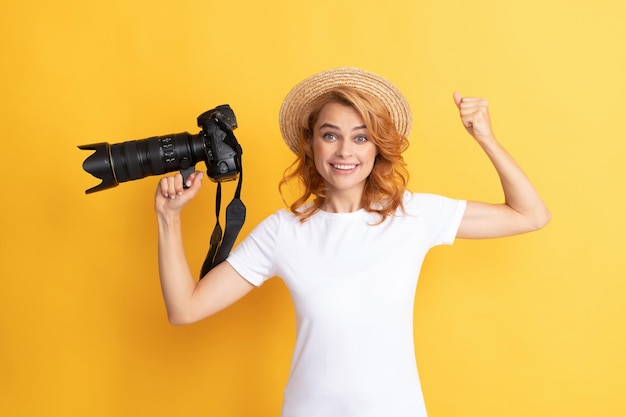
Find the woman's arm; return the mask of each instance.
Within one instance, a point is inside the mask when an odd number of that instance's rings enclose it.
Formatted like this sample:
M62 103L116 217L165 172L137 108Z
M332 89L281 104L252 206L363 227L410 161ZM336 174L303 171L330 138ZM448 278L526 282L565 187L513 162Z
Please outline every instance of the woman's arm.
M537 230L545 226L551 220L551 214L539 195L537 191L521 168L496 139L492 130L487 99L462 97L459 93L454 93L454 100L459 110L462 122L466 129L474 138L484 151L494 166L499 176L504 194L504 204L492 204L480 202L468 202L466 210L457 233L458 238L488 238L508 236Z
M155 207L158 223L158 258L160 279L164 299L170 323L177 325L195 322L211 315L231 305L255 287L240 276L228 262L223 262L214 268L200 281L196 281L192 275L187 262L182 239L181 218L181 210L197 194L202 184L203 172L194 172L188 179L189 189L183 189L181 174L161 179L157 188L155 198Z

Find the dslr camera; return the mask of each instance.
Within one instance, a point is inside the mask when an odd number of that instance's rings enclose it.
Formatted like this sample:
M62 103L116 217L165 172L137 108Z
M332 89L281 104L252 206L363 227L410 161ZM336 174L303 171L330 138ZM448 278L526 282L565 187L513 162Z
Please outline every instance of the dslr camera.
M209 178L215 182L231 181L237 179L241 171L241 156L242 150L232 131L237 128L236 116L229 105L225 104L203 113L197 119L197 123L201 130L198 134L179 133L111 144L104 142L78 146L81 150L91 150L96 151L83 162L83 170L102 180L100 184L87 190L87 194L115 187L121 182L134 180L153 175L159 175L180 170L185 180L194 171L196 163L205 161Z

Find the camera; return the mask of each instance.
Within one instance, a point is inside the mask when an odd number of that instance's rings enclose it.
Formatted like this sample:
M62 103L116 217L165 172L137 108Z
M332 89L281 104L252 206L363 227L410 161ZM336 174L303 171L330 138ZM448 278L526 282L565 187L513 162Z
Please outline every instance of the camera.
M115 187L121 182L131 181L153 175L159 175L180 170L185 180L194 170L196 164L201 161L205 162L209 178L215 182L231 181L237 179L241 171L241 148L232 131L237 128L236 116L228 104L223 104L203 113L197 119L197 123L201 130L197 135L185 132L113 144L104 142L78 146L80 150L91 150L96 151L83 161L83 170L102 180L100 184L87 190L87 194Z

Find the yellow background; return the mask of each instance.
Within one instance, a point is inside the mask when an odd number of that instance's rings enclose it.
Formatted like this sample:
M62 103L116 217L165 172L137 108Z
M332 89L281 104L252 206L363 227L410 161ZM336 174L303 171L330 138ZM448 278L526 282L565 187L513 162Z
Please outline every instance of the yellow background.
M626 303L625 224L626 4L623 0L427 1L318 0L216 1L29 0L6 2L0 7L0 111L2 135L0 210L0 416L278 416L294 339L294 318L288 293L280 281L274 279L231 308L201 323L178 328L168 325L156 276L156 225L151 204L157 177L121 184L118 188L87 196L83 191L99 182L80 167L88 154L75 146L100 141L116 142L184 131L197 133L196 116L222 103L231 104L241 127L235 132L244 149L245 178L243 196L249 215L242 234L282 205L276 185L292 156L279 137L277 115L282 98L297 81L320 70L343 65L358 66L384 75L403 89L414 111L414 127L406 156L411 168L411 189L470 199L501 200L498 181L487 160L461 126L451 97L454 90L489 98L497 136L525 168L553 212L553 223L538 233L491 241L459 241L453 246L433 249L426 261L416 297L416 350L430 417L626 416ZM183 221L189 262L199 271L214 221L214 184L207 181L202 193L187 210ZM225 184L225 198L229 199L235 184Z

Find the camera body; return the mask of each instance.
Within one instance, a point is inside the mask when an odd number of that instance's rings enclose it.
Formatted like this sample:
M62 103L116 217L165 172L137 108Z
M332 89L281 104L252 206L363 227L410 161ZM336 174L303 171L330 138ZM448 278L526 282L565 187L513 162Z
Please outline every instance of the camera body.
M79 149L96 151L83 162L83 169L103 181L98 185L86 190L87 194L115 187L121 182L131 181L153 175L159 175L180 170L185 179L195 169L195 165L202 160L206 163L208 177L215 182L231 181L237 179L241 171L241 158L242 150L233 132L237 127L236 117L229 105L225 104L203 113L196 119L201 131L196 135L185 132L113 144L105 142L79 146Z

